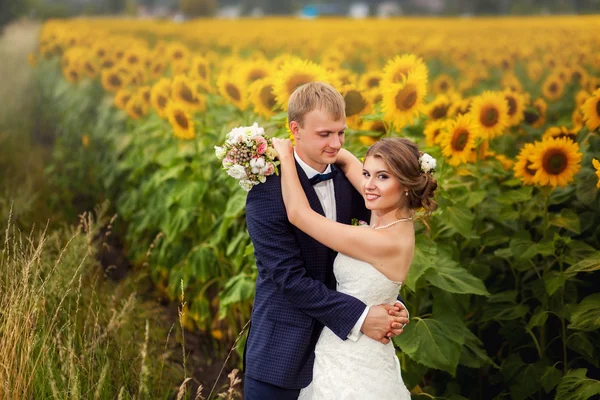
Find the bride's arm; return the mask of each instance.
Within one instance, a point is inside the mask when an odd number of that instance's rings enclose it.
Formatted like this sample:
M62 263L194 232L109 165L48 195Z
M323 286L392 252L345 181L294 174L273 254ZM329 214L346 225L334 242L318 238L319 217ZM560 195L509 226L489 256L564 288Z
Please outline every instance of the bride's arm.
M273 144L279 155L282 193L287 215L290 222L304 232L326 246L351 257L370 263L388 277L393 276L393 271L381 266L380 260L385 259L399 252L399 246L396 240L382 232L362 227L347 225L332 221L316 212L312 209L301 186L297 173L291 142L286 139L279 139L273 138Z
M337 156L336 165L340 167L344 174L357 191L362 194L363 192L363 185L364 181L363 170L363 165L360 160L347 150L341 148Z

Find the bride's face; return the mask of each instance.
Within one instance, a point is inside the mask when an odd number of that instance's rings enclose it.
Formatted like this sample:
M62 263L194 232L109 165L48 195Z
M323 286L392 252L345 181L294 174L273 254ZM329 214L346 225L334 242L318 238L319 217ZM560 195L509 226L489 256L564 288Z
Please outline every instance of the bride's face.
M363 176L364 180L363 189L363 196L365 200L366 209L380 211L384 213L398 209L404 192L398 179L393 175L385 162L381 159L377 157L366 157L363 166Z

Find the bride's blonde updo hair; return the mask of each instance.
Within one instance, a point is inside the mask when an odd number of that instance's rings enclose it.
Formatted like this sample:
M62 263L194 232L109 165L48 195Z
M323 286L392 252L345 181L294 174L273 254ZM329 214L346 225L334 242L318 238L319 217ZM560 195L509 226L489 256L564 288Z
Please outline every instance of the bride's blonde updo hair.
M410 210L415 210L424 209L425 215L429 215L437 209L437 204L434 198L434 193L437 188L437 182L431 172L423 172L420 165L419 159L423 154L413 142L404 138L384 138L372 145L367 151L365 157L374 157L383 160L389 168L392 175L398 178L403 187L408 191L407 200L407 205Z

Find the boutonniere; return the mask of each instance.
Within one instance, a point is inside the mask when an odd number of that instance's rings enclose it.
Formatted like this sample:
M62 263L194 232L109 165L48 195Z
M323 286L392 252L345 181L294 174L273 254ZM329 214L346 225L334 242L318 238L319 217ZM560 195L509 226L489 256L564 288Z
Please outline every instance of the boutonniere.
M368 223L362 220L356 219L358 218L353 218L351 221L351 225L356 226L368 226Z

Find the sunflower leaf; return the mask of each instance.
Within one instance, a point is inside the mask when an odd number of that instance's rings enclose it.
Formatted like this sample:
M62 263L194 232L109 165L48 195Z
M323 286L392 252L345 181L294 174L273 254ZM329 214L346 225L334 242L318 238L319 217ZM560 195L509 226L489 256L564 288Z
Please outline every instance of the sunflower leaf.
M592 331L600 329L600 293L595 293L585 298L573 308L570 317L571 324L567 327L570 329L585 331Z
M580 369L570 370L562 379L557 388L555 400L586 400L592 397L592 396L600 394L600 381L586 377L587 369L584 368Z
M579 217L577 213L570 209L564 209L558 214L550 214L550 224L556 226L564 228L577 234L581 234L581 225Z

